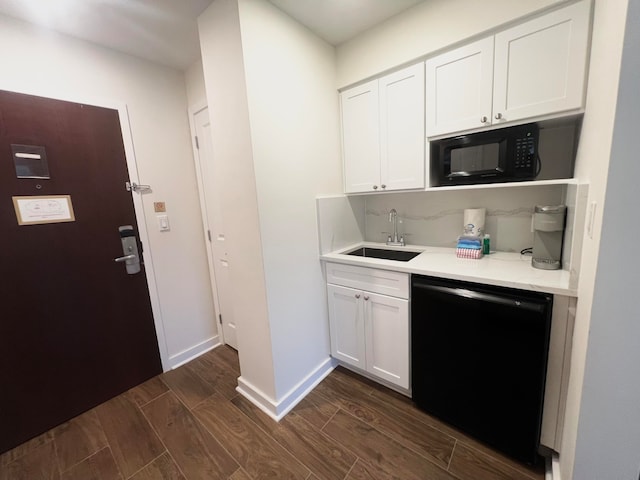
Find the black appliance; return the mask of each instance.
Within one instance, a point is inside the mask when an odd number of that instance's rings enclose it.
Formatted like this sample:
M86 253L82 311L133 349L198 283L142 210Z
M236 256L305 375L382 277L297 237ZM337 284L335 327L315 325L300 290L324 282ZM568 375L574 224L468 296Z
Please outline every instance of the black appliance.
M537 463L551 321L552 295L423 276L413 275L411 296L412 396L417 406L422 409L512 457L529 464Z
M458 136L431 142L431 163L436 171L440 186L499 182L533 180L540 173L541 166L538 150L539 129L536 123L529 124Z

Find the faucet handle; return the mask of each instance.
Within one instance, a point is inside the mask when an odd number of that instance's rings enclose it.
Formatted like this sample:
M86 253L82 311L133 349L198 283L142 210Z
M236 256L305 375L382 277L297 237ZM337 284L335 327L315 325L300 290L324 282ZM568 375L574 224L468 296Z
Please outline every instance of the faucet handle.
M409 237L413 235L413 234L404 232L406 233L401 234L400 237L400 242L402 242L403 246L407 244L407 238L405 237Z

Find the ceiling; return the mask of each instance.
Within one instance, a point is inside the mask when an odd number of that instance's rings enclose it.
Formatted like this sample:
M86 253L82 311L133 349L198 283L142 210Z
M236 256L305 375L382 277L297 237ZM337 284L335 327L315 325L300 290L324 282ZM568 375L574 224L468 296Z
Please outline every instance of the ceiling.
M423 1L424 0L268 0L272 3L301 23L332 45L338 45L362 32L407 9Z
M0 0L0 14L6 15L33 23L125 53L183 70L200 57L196 18L208 7L212 0ZM373 26L425 0L268 0L331 44L337 45Z

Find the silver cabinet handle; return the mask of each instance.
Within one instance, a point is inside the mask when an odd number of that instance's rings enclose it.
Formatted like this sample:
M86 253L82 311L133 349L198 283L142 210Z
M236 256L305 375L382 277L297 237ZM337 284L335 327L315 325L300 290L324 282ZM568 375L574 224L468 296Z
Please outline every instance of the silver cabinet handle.
M373 187L374 190L377 190L378 188L377 184L376 186L375 184Z
M385 183L384 185L383 183L381 186L382 189L385 189L386 187Z
M131 255L128 255L120 257L114 259L114 261L118 263L127 261L128 260L132 260L137 258L137 255L133 254L129 254Z
M359 299L361 295L359 294L355 294L355 298Z
M370 300L369 299L369 296L366 296L365 294L364 299L366 301Z
M498 113L495 115L495 119L499 120L503 118L503 117L501 113Z
M481 123L487 123L488 119L486 116L482 116L481 119Z

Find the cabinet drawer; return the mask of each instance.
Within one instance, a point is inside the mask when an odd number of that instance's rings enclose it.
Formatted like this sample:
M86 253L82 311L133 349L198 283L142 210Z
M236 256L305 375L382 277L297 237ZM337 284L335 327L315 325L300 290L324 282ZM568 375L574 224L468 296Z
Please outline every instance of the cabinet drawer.
M407 299L409 298L409 274L392 271L378 269L333 263L326 263L327 283L350 287L390 296Z

